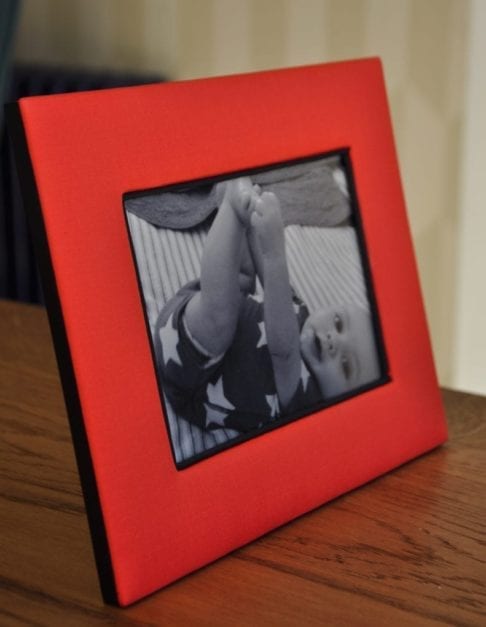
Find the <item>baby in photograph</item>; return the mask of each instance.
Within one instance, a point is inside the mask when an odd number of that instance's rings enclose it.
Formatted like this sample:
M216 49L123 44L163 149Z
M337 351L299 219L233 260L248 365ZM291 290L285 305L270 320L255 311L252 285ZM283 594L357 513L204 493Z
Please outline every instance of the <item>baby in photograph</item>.
M380 373L370 314L361 307L349 304L318 310L311 314L290 286L285 249L284 227L279 202L275 194L263 191L246 176L218 184L219 208L209 231L202 257L200 279L187 284L164 306L157 320L154 336L155 353L163 391L177 414L204 429L227 427L242 432L251 431L277 419L312 411L325 401L376 380ZM256 290L257 276L263 289Z

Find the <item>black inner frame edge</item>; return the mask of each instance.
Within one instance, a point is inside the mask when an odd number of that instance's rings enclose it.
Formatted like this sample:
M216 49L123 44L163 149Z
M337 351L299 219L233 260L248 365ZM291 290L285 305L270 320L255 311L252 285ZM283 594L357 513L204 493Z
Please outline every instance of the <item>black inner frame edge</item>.
M123 194L123 210L130 248L135 268L140 299L148 338L155 376L167 432L174 463L177 470L182 470L242 443L301 419L311 417L315 412L332 406L390 382L388 362L374 290L363 227L361 219L349 147L298 158L276 162L259 167L229 172L211 177L207 177L141 190L127 192ZM288 416L264 427L238 436L225 443L219 444L206 451L193 455L190 459L177 462L169 423L163 389L158 375L151 330L146 308L142 284L127 216L130 211L125 206L125 201L135 198L166 192L185 192L200 186L233 178L272 170L276 168L315 161L319 159L338 157L345 169L349 189L351 210L350 222L356 230L366 290L369 302L374 334L380 365L381 376L375 381L328 400L324 400L314 407L308 407L305 414L299 413Z
M84 423L73 363L63 318L63 314L55 277L34 171L20 109L18 103L10 103L5 106L7 126L13 148L22 197L37 258L48 315L64 396L86 510L103 600L111 605L119 605L116 589L113 567L96 480L94 468Z

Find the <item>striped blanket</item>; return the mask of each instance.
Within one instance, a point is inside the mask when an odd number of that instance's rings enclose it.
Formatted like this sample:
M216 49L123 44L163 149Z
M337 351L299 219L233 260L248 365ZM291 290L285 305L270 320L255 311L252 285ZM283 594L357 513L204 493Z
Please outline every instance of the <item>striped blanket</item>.
M369 308L358 243L354 228L350 226L333 227L327 228L292 224L285 227L287 257L291 284L311 313L320 308L335 304L354 303ZM201 258L207 231L204 227L197 227L189 231L176 231L154 226L127 211L127 216L149 323L152 333L159 313L163 306L184 284L200 276ZM166 410L176 461L180 463L228 441L240 434L228 429L220 429L209 432L203 431L177 415L166 400Z

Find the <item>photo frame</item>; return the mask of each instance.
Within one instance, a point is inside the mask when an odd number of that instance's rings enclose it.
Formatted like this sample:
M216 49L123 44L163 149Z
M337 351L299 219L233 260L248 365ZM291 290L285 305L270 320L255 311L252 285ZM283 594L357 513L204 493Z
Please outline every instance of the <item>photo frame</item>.
M104 600L125 606L269 531L441 444L447 437L402 192L381 65L377 58L355 61L200 80L94 92L23 99L8 109L8 123L41 272ZM348 167L347 189L356 210L353 216L380 371L371 381L287 420L208 455L193 456L188 463L177 463L160 389L141 275L126 209L127 200L154 190L166 190L196 182L224 182L285 165L308 163L330 155L339 157ZM259 190L251 202L263 202Z

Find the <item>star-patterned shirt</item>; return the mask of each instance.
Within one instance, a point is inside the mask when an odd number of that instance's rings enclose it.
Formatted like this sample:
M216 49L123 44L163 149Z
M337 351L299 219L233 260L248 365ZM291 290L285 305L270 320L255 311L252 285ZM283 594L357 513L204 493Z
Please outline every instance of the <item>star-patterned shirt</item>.
M206 354L190 336L185 324L183 314L187 303L200 289L200 281L192 281L182 288L166 305L159 314L154 333L155 354L162 388L174 411L180 416L204 429L226 427L243 432L250 431L282 417L276 389L271 358L267 344L264 321L263 297L257 294L246 297L243 301L233 342L224 355L214 358ZM306 407L312 408L320 400L317 386L302 361L302 375L294 397L285 414L305 413ZM301 329L309 313L303 302L294 295L294 308Z

